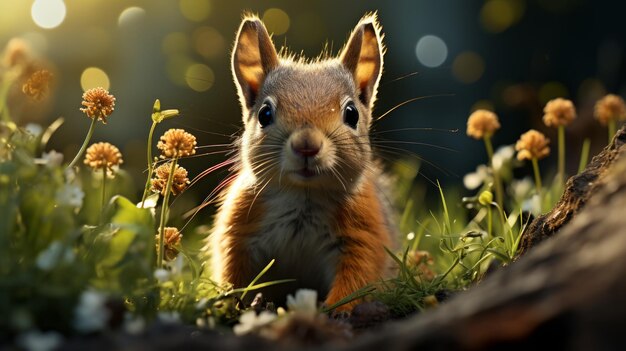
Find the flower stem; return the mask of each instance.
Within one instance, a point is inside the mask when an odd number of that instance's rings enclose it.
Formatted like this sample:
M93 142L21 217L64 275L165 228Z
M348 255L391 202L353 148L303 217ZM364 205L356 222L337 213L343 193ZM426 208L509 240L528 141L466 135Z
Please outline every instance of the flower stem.
M156 126L159 122L154 121L151 127L148 138L147 145L147 155L148 173L147 178L142 197L141 204L141 208L144 208L144 203L149 191L150 185L150 181L152 177L153 169L153 163L151 150L152 146L153 134Z
M578 173L581 173L585 168L587 164L589 156L590 146L590 139L586 138L583 143L580 160L579 163Z
M488 236L490 239L493 238L492 233L492 211L490 203L488 206L487 204L488 218Z
M565 126L558 126L558 144L559 148L558 161L558 169L560 181L561 186L565 181Z
M534 173L536 189L541 201L542 185L538 162L537 158L532 158L532 162Z
M164 229L168 214L168 208L169 196L170 194L177 162L177 158L172 159L172 163L165 190L165 194L163 200L161 211L160 221L159 228L159 249L157 257L157 267L160 268L163 266L164 252Z
M492 144L490 136L485 136L484 141L488 157L488 162L491 169L493 173L494 179L494 184L496 197L496 201L499 206L503 207L503 190L501 181L498 172L494 169L493 164L493 157L494 153Z
M0 88L0 116L2 120L6 122L10 122L11 120L7 99L8 93L13 82L12 76L5 75Z
M67 169L72 169L81 157L84 152L85 151L94 131L97 120L96 118L92 118L92 121L86 137L80 149L75 157L72 161L68 166Z
M613 119L608 122L608 144L610 144L613 138L616 133L617 126L616 125L616 121L617 120Z
M101 222L103 221L104 217L104 212L106 200L106 184L107 172L107 168L103 166L103 172L102 177L103 175L102 186L102 190L101 209Z

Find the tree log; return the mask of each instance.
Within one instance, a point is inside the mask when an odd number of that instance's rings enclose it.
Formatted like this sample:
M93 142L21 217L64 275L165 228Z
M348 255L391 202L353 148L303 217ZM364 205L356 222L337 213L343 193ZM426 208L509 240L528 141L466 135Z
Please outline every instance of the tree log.
M348 350L372 350L389 349L398 350L465 349L472 350L503 349L513 345L515 349L538 348L585 350L624 349L626 342L624 335L626 324L626 158L623 151L620 158L608 171L601 170L605 164L618 157L612 145L603 154L612 153L611 159L596 157L589 167L600 170L595 177L591 175L570 180L569 184L586 181L592 183L576 206L572 194L568 216L553 212L547 218L558 218L565 222L559 234L543 242L511 265L497 272L472 289L459 294L448 303L408 321L389 325L383 333L357 340ZM623 144L625 136L623 128L617 139ZM580 203L587 203L581 210Z
M610 144L601 153L594 157L583 172L568 179L563 195L553 209L547 213L536 218L529 226L522 236L519 255L521 256L531 248L540 242L556 233L559 229L569 222L573 216L585 206L591 195L603 186L603 179L609 168L619 157L621 151L626 143L626 125L617 132Z

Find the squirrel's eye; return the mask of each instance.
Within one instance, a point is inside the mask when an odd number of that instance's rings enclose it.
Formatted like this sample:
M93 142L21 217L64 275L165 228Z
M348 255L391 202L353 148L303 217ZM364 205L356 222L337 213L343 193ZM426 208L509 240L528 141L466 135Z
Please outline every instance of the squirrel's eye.
M258 113L258 120L262 128L263 128L269 125L273 122L274 117L274 113L272 108L270 104L268 103L264 103L260 109Z
M359 114L358 110L354 104L355 103L350 102L346 106L344 110L344 123L345 123L351 127L351 128L356 129L359 118Z

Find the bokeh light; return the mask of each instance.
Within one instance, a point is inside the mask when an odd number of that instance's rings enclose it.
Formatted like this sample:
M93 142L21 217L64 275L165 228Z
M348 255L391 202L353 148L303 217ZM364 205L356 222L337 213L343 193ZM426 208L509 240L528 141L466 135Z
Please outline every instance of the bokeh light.
M289 28L290 24L290 19L287 13L281 9L275 8L270 8L263 13L262 20L265 24L268 31L276 35L280 35L286 33Z
M127 26L137 22L145 15L145 9L138 7L129 7L122 11L122 12L118 18L118 26Z
M561 82L552 81L544 84L540 87L538 95L540 101L542 105L546 104L549 101L555 98L560 97L566 98L569 97L568 89Z
M182 54L176 54L169 57L167 62L166 69L168 77L170 81L177 85L182 86L187 86L185 77L187 69L195 62L186 55Z
M521 19L525 10L525 5L523 0L489 0L484 3L480 13L480 20L483 27L488 31L494 33L499 33L504 31Z
M180 32L173 32L166 35L163 39L161 45L162 51L166 54L170 55L184 53L189 50L189 39L184 33Z
M439 37L432 35L426 35L418 40L415 51L418 61L424 66L432 68L440 66L446 60L448 53L447 47L444 41Z
M211 9L211 5L210 0L180 0L179 5L180 10L184 17L189 20L196 22L200 22L206 19L210 13Z
M485 63L481 56L474 52L470 51L466 51L458 55L454 60L452 66L452 71L455 78L464 83L469 84L478 81L483 75L485 68Z
M82 72L80 80L83 91L94 88L101 87L105 89L109 90L110 86L110 81L108 76L105 71L99 68L95 67L89 67Z
M225 41L223 36L214 28L206 26L202 26L194 30L192 35L193 47L200 55L206 58L213 58L225 52Z
M186 69L185 76L185 80L188 86L192 89L196 91L201 92L205 91L211 88L215 80L214 74L211 68L206 65L202 64L192 64Z
M66 17L66 6L62 0L35 0L31 8L31 16L36 25L45 29L51 29L60 25Z

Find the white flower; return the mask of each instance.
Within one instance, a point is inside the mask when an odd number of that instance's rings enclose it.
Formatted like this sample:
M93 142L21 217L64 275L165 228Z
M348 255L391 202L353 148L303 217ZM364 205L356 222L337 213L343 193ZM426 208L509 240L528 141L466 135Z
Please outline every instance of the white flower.
M144 202L143 203L143 208L151 208L151 209L155 208L159 199L160 195L159 193L154 193L154 194L147 196ZM135 205L139 208L142 208L142 203L141 201Z
M540 215L541 213L541 199L539 195L538 194L534 194L531 198L525 201L522 205L522 211L529 212L533 214L534 215Z
M509 145L507 146L503 146L498 148L498 149L494 154L492 159L492 163L493 167L496 172L500 172L503 166L504 166L512 161L515 155L515 149L513 145Z
M266 311L262 311L258 316L255 311L251 310L243 313L239 318L239 323L233 327L233 330L236 335L242 335L250 333L255 331L267 325L276 320L277 316L273 313Z
M295 298L291 295L287 295L287 306L290 312L295 312L307 315L314 316L318 313L317 304L318 303L317 296L317 291L309 289L300 289L296 291Z
M46 271L50 270L56 266L64 250L62 243L58 241L53 241L45 250L41 251L37 257L36 262L37 267L42 270Z
M168 270L161 268L157 269L153 272L153 274L154 278L158 280L160 282L164 282L168 280L169 280L170 274L170 273Z
M83 200L85 195L81 188L75 185L69 184L65 184L57 190L56 195L56 202L60 205L68 206L78 208L82 206Z
M75 255L71 248L67 248L59 241L53 241L45 250L41 251L37 257L36 262L37 267L42 270L48 271L54 268L59 262L62 259L64 263L70 263L74 261Z
M123 325L124 331L131 335L135 335L139 334L145 330L145 326L146 324L144 319L140 316L134 316L130 313L126 313L124 317L124 321Z
M160 321L165 324L176 324L180 323L180 316L179 312L175 311L160 311L157 316L159 320Z
M521 180L513 180L511 183L511 188L514 199L521 202L522 200L527 198L534 189L534 185L532 181L529 177L526 177Z
M214 329L216 324L215 319L213 316L209 316L205 318L200 317L196 319L196 326L200 328L213 329Z
M464 186L469 190L473 190L479 188L483 183L487 183L491 182L491 177L488 166L483 165L479 165L475 172L466 174L463 179Z
M77 331L87 333L104 329L108 322L110 316L110 312L105 305L107 297L103 293L92 290L87 290L81 294L79 303L74 310L74 317L73 326Z
M41 332L37 330L33 330L20 334L17 339L17 344L26 350L31 351L48 351L56 349L60 346L63 340L62 335L58 333L53 331L45 332Z
M43 130L43 129L40 125L32 123L28 123L24 128L27 132L35 137L37 137L42 134Z
M63 154L55 151L56 150L52 150L49 152L44 152L42 156L42 160L43 160L45 165L50 168L58 167L62 164L63 158Z

